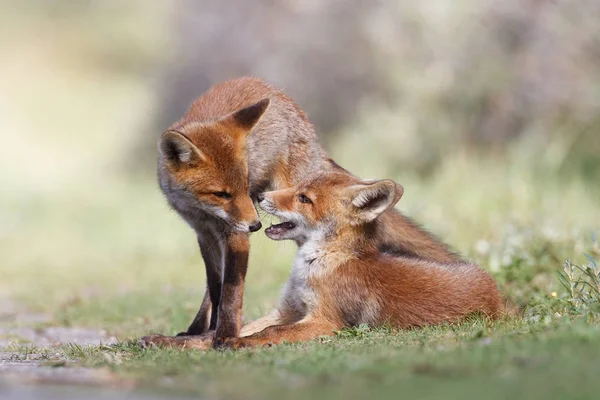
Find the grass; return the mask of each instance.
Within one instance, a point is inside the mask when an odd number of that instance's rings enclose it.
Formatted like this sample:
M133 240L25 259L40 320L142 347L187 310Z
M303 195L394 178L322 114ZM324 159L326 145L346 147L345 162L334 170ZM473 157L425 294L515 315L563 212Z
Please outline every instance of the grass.
M65 349L68 355L92 367L106 367L120 375L138 380L143 387L177 391L213 397L244 398L279 398L283 392L288 398L364 398L369 395L378 398L396 398L400 395L424 398L462 398L484 394L486 398L499 399L514 396L525 398L593 397L598 388L591 378L600 372L600 368L596 362L598 352L589 350L600 344L597 328L580 321L574 324L528 324L521 321L506 321L491 323L479 320L471 320L457 326L432 327L414 331L390 332L383 330L368 331L357 335L324 339L297 345L285 345L263 350L245 350L234 353L229 351L204 353L172 350L141 350L128 342L111 348Z

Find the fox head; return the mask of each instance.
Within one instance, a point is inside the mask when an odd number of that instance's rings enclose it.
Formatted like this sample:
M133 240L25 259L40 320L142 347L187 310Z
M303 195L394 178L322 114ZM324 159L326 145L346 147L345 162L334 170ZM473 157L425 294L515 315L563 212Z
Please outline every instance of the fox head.
M323 235L340 231L347 227L355 227L367 224L373 221L383 212L396 204L403 194L403 187L391 180L362 181L347 174L335 173L328 173L311 177L295 186L287 189L263 193L258 196L259 206L267 212L280 218L282 222L267 228L265 232L271 239L277 240L294 239L300 244L317 235Z
M201 210L226 222L236 232L252 232L258 230L261 226L258 215L248 191L248 172L245 146L247 137L268 107L269 99L265 99L255 104L237 111L218 120L209 122L190 122L164 133L159 142L159 183L172 206L186 217L192 218Z

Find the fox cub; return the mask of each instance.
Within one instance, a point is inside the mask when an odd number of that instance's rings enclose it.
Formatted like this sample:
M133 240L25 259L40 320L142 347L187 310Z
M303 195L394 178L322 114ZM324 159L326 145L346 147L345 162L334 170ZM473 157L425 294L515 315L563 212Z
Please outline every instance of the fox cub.
M391 180L363 181L343 173L324 173L308 179L291 188L264 193L258 196L259 205L263 210L280 218L281 222L266 229L267 236L274 240L294 240L299 248L278 309L274 313L242 328L242 337L226 339L225 345L233 348L302 341L325 335L330 335L336 330L365 323L375 327L385 324L400 328L407 328L458 320L472 313L481 313L494 318L502 311L501 299L493 279L476 265L463 262L442 263L421 258L387 253L380 250L374 237L381 223L379 216L394 206L404 193L402 187Z

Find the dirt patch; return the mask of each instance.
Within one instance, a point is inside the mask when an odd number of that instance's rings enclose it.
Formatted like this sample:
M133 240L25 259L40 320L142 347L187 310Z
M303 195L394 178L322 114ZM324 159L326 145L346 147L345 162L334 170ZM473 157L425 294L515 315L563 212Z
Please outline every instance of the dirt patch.
M104 385L115 381L108 371L77 367L69 364L69 360L64 355L58 347L62 345L71 344L82 346L88 346L109 345L117 342L115 337L102 330L74 327L47 326L52 322L49 315L29 312L22 307L6 298L0 300L0 371L1 381L29 383L72 384L83 385Z
M56 327L40 328L18 327L0 327L0 348L9 346L14 344L29 345L42 348L54 347L70 343L85 346L95 346L103 344L113 344L117 341L115 337L108 335L105 331L85 328L69 327Z
M114 382L114 378L108 371L70 366L65 357L59 353L22 354L14 352L2 352L0 355L0 374L3 380L9 381L13 383L38 383L88 385L99 385L110 384Z

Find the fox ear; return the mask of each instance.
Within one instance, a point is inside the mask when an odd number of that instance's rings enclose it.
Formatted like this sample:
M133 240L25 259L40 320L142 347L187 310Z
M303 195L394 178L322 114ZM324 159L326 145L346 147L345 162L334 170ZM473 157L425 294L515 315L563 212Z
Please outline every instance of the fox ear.
M389 208L394 206L401 197L403 193L403 187L391 180L381 180L377 181L364 182L346 188L349 199L351 208L360 221L365 222L369 222L374 220L382 213Z
M246 135L248 134L260 119L266 110L270 102L269 98L265 98L254 104L242 109L237 111L230 115L227 119L229 119L245 131Z
M192 164L200 161L204 161L205 157L202 153L189 139L179 132L170 130L163 133L159 142L159 151L161 156L167 161L176 165L183 164Z

